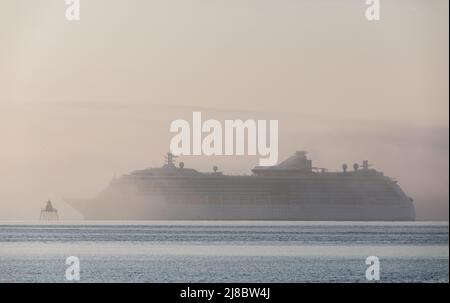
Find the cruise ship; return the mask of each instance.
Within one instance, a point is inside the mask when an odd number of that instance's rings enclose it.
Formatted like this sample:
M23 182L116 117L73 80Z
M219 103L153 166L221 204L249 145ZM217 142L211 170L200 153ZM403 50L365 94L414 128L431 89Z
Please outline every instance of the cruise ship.
M87 220L303 220L328 221L415 221L415 210L412 199L406 195L395 180L372 168L366 160L360 165L355 163L351 169L344 163L340 172L331 172L326 169L314 167L304 151L297 151L294 155L277 165L268 167L255 167L250 175L225 175L215 167L208 173L185 167L183 161L176 165L174 157L171 153L167 154L165 164L161 167L135 171L113 180L108 187L93 199L71 199L67 200L74 208L80 211Z

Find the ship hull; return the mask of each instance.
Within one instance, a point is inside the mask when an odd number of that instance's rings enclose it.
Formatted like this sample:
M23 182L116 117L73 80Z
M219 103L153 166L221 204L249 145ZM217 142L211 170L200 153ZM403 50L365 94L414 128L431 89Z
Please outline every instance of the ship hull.
M68 201L89 220L288 220L341 221L412 221L416 218L412 200L403 193L397 184L384 177L376 175L356 176L333 176L316 175L298 178L270 178L249 176L245 177L231 176L198 176L193 178L173 177L137 179L116 182L94 199Z
M182 207L177 207L172 209L166 205L147 203L147 207L140 207L140 211L136 212L129 211L116 213L114 210L106 211L100 211L85 207L79 207L79 201L70 200L70 203L81 212L86 220L201 220L272 220L276 221L280 220L293 221L415 221L415 211L410 207L396 207L366 206L353 207L345 206L338 206L330 207L285 205L273 206L247 206L231 207L215 206L193 205ZM83 201L83 203L94 203L100 205L97 200Z

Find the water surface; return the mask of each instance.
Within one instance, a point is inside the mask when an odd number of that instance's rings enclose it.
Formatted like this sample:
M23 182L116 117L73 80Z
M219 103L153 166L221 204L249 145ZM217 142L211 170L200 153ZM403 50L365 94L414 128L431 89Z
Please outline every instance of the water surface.
M98 222L81 221L46 224L39 222L0 222L0 282L65 282L66 257L77 256L81 263L81 282L367 282L365 275L367 267L365 261L368 256L377 256L380 260L381 282L449 282L448 223L430 222L397 223L375 222L366 223L352 222L198 221Z

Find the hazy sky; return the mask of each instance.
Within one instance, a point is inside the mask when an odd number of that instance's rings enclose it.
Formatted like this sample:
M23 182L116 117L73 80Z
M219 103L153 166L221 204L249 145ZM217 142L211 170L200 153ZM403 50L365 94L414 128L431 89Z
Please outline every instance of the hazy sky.
M169 123L176 118L190 119L193 110L200 110L206 117L219 119L280 119L280 155L282 159L299 149L308 150L316 165L338 170L344 162L351 164L367 158L388 175L397 178L405 191L415 199L419 219L448 219L449 156L448 91L448 0L381 0L381 21L369 23L365 18L365 0L94 0L81 0L81 22L66 22L64 0L0 0L0 219L35 219L47 198L52 198L64 218L80 218L78 214L63 202L63 197L90 197L103 189L114 175L161 164L170 142ZM207 171L217 164L225 173L245 173L258 163L258 157L184 157L185 165Z

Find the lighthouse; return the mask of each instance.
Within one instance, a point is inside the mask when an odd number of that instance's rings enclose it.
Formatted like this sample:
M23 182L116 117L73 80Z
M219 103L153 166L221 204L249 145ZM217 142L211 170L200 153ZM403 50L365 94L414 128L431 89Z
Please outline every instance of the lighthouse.
M40 220L44 220L49 221L58 220L58 213L57 209L53 207L51 201L49 201L51 200L47 201L45 208L42 209L40 215Z

